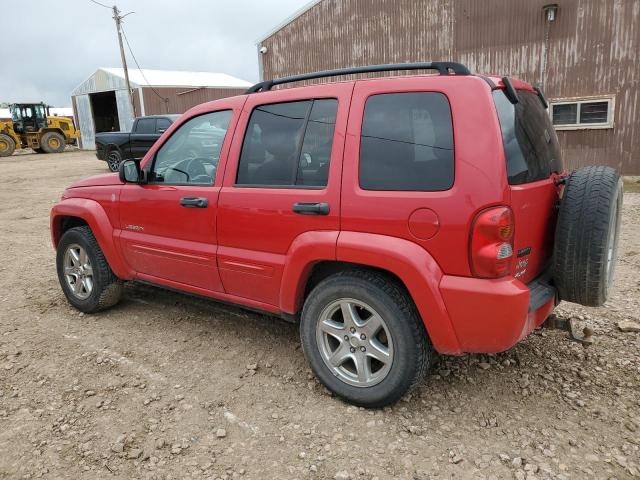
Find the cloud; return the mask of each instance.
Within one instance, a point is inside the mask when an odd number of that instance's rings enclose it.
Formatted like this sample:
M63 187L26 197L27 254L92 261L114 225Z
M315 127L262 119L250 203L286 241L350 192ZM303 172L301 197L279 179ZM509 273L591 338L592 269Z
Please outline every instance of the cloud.
M183 0L167 2L155 0L118 0L117 5L122 12L135 11L124 20L124 29L141 68L222 72L250 81L258 81L258 67L255 41L298 9L307 4L309 0L279 0L271 3L245 0ZM29 2L10 1L3 9L3 37L7 48L3 48L3 70L0 74L0 102L25 101L43 101L54 106L71 106L70 91L100 67L121 67L120 55L112 12L87 0L33 0ZM128 66L135 67L134 63L125 44ZM112 4L114 0L101 0L101 3Z

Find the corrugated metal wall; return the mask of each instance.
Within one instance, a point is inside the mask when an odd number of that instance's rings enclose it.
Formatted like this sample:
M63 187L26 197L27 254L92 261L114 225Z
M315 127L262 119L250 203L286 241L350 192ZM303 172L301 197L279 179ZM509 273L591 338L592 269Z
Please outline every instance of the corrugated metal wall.
M192 107L206 102L242 94L247 89L211 88L203 88L181 87L164 88L156 87L153 89L149 87L143 87L144 102L146 115L173 113L183 113Z
M640 151L635 119L640 111L639 85L640 77L640 0L556 0L559 6L556 20L550 24L544 76L541 67L545 43L545 16L542 8L549 0L323 0L261 43L269 49L261 59L265 79L329 68L380 63L451 59L465 63L473 72L506 74L534 83L543 83L545 92L550 99L615 94L614 129L558 131L567 169L589 164L609 164L625 174L640 175Z
M133 124L134 114L132 110L132 106L126 89L124 90L116 90L115 95L118 114L119 125L120 131L131 131L132 126Z
M73 97L74 101L75 113L78 123L77 123L81 136L81 147L84 149L95 149L95 132L92 114L91 102L88 94L84 94Z
M133 123L134 117L128 98L124 79L107 73L100 69L72 91L72 103L77 121L81 134L81 144L83 149L95 149L95 131L91 103L89 95L93 93L109 91L115 91L120 131L130 131ZM142 91L145 115L173 113L183 113L192 107L205 102L242 94L247 89L243 88L196 88L186 87L157 88L143 87L133 89L133 101L135 109L135 116L141 116L140 89Z

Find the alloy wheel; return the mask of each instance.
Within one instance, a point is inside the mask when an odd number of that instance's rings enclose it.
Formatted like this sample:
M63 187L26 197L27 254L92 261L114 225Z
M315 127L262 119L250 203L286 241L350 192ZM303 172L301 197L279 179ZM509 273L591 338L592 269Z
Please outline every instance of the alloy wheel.
M77 244L72 244L67 247L64 256L63 264L64 272L64 276L68 286L75 297L83 300L89 297L93 291L94 283L92 265L85 249L81 246Z
M335 376L347 384L358 387L371 387L381 382L389 373L393 360L393 341L388 327L385 321L370 305L356 299L344 298L330 303L321 313L316 330L316 339L321 356L325 364Z
M109 168L112 172L118 171L120 163L121 163L120 155L116 152L112 152L108 154L107 161Z

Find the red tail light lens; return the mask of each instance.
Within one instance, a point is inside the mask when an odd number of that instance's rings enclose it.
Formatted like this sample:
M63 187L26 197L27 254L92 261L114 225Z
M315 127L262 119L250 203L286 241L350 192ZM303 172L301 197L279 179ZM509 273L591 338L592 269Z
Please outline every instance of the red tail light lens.
M513 240L515 227L513 213L509 207L493 207L479 213L474 220L471 231L470 248L470 263L472 274L477 277L488 278L497 278L505 276L512 272L513 260Z

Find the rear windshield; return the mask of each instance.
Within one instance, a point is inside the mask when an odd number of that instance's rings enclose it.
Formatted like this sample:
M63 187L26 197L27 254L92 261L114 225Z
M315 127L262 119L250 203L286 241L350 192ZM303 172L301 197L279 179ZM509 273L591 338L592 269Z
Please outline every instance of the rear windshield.
M536 93L525 91L518 91L519 101L515 106L507 98L503 90L494 90L493 95L501 127L506 160L507 172L509 184L520 184L532 182L548 178L552 172L562 172L562 160L558 140L548 115Z

